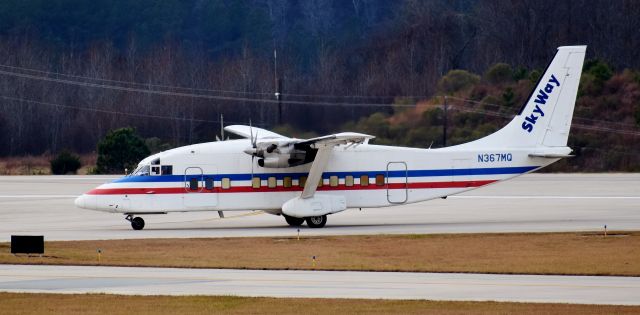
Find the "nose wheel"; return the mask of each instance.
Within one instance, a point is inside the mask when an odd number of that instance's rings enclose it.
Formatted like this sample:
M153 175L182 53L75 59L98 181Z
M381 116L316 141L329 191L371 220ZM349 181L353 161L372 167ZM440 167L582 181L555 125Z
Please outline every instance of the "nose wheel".
M144 228L145 224L143 218L139 217L133 217L133 215L129 214L125 217L126 220L130 222L133 229L136 230L141 230Z

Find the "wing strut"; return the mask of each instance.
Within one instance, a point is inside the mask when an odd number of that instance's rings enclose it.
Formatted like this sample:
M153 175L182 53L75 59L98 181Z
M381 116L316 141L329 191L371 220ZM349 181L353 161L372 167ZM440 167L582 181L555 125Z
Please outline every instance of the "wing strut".
M303 191L301 195L302 199L313 197L316 191L323 172L328 162L330 156L335 145L330 144L320 146L314 160L312 165Z

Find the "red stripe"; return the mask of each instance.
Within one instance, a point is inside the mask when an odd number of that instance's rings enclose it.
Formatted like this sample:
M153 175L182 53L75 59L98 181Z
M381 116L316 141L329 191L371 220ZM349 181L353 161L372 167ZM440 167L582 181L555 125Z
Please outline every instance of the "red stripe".
M219 187L209 190L203 189L199 192L190 191L182 187L156 188L122 188L94 189L88 192L89 195L125 195L148 194L173 194L196 193L239 193L262 192L277 192L300 191L304 189L298 186L287 188L280 186L273 188L263 187L255 189L250 186L236 186L229 189L222 189ZM346 186L343 184L333 187L326 185L318 187L318 191L336 191L359 190L401 189L423 189L446 188L458 188L479 187L498 181L496 180L480 180L476 181L437 182L396 183L391 183L379 186L371 183L367 186L353 185L355 186Z

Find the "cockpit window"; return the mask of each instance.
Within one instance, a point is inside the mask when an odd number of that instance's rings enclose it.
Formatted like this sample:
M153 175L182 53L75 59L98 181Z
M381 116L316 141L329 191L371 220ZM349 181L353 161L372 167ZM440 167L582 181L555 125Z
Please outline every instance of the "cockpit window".
M145 165L141 166L132 173L131 176L149 176L150 172L150 166L148 165Z

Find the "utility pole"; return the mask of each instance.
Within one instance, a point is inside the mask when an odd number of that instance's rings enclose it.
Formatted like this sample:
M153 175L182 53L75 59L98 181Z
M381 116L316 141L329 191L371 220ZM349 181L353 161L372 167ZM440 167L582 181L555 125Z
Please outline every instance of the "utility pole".
M443 147L446 147L447 143L447 97L445 94L444 99L443 110L444 108L443 115Z
M274 49L274 77L275 97L278 102L277 115L277 124L282 124L282 104L281 85L281 81L278 77L277 66L277 51L278 50Z

